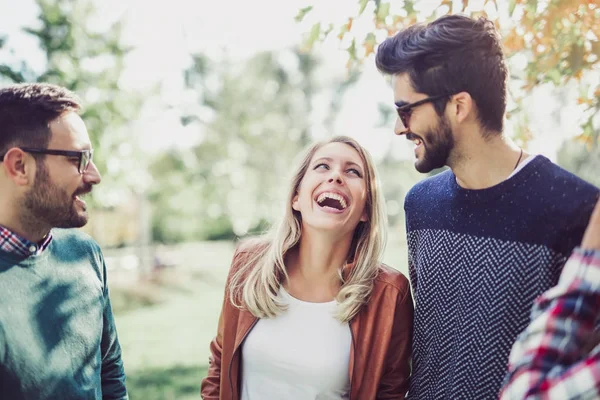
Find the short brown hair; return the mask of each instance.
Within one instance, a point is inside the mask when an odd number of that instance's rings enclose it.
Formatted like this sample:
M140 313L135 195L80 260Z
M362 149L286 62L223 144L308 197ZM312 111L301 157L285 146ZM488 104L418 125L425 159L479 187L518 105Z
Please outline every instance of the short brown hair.
M506 84L508 72L500 36L494 25L490 20L483 18L475 19L460 15L446 15L428 24L416 24L387 39L379 46L376 57L376 65L381 72L392 75L407 73L415 91L431 96L456 94L463 91L469 93L477 106L478 118L487 136L492 132L502 132L504 115L506 107ZM441 115L450 96L434 102L435 110Z
M47 148L50 138L49 123L66 112L73 111L78 112L81 108L81 101L75 94L65 88L50 84L42 83L33 83L31 84L17 84L0 89L0 155L2 155L12 147L21 146Z

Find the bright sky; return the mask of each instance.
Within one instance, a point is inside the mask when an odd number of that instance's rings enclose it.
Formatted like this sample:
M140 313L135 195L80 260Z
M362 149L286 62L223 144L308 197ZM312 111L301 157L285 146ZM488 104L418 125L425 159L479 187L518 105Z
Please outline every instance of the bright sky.
M183 86L181 72L189 62L189 54L197 51L216 56L225 49L230 56L244 58L262 50L283 49L297 43L314 20L340 22L357 11L357 0L328 0L324 2L313 2L317 5L304 24L296 24L293 19L297 12L309 2L301 0L241 0L219 1L197 0L175 0L156 2L144 0L97 0L100 11L99 25L123 16L127 20L125 40L136 47L130 56L124 81L129 89L145 88L160 81L165 90L161 97L151 102L133 126L144 137L143 148L152 152L170 145L189 146L198 140L199 134L180 126L177 111L165 111L161 108L164 104L177 105L181 100ZM347 93L333 133L354 136L379 158L391 145L400 157L412 159L412 146L402 138L393 137L391 125L374 129L378 121L378 102L392 102L392 93L386 81L376 70L372 60L367 60L362 79ZM6 34L10 37L9 46L19 51L20 58L25 58L37 68L43 68L43 62L35 41L20 31L21 27L33 25L38 11L33 0L0 0L0 34ZM542 88L531 100L532 108L531 128L535 132L543 132L528 145L529 151L542 153L553 159L563 137L563 129L550 114L558 103L547 89ZM345 72L345 54L334 40L322 46L327 73L341 77ZM563 111L563 125L576 123L577 108ZM418 3L422 8L438 2L424 1ZM322 134L320 128L316 125L315 134ZM0 63L6 59L7 55L0 55Z
M293 20L299 9L308 4L302 0L265 0L216 2L185 0L173 0L170 7L141 0L126 1L112 0L104 4L106 8L127 16L129 29L126 39L136 44L137 49L131 56L130 74L125 81L135 87L143 87L158 79L166 83L163 101L177 105L181 95L181 68L189 62L189 54L198 51L217 57L224 48L230 56L244 58L263 50L284 49L298 43L309 25L318 18L330 21L336 21L355 12L356 3L346 0L330 0L326 8L315 8L304 24L298 24ZM382 154L394 139L389 129L377 130L373 128L378 118L377 99L370 100L377 91L379 100L391 101L391 93L386 82L372 65L363 79L346 97L344 107L340 113L335 133L346 134L357 138L376 156ZM168 139L184 145L193 143L197 139L198 133L179 126L177 112L163 113L153 124L157 132L156 148L162 148L168 143L159 143L163 139ZM345 67L346 55L332 42L324 48L326 68L322 71L333 75L342 76L346 73ZM403 140L400 147L411 158L410 145ZM323 134L316 125L314 134ZM167 136L163 134L167 129L174 134Z

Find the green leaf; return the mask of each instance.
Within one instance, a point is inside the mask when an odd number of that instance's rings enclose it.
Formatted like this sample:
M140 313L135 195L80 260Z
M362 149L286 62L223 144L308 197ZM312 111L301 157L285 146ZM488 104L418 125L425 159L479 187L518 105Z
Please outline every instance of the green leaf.
M316 41L319 37L321 32L321 26L320 21L319 23L315 23L312 27L307 40L307 45L312 46Z
M338 37L342 38L344 34L348 32L348 24L343 24L340 28L338 35Z
M411 0L405 0L404 4L404 8L409 16L416 14L415 6L415 2Z
M361 15L364 11L368 2L368 0L359 0L359 10L358 15Z
M381 3L377 11L377 20L383 22L384 22L386 17L389 15L390 5L389 3Z
M374 52L374 48L376 43L376 37L374 33L370 32L366 36L363 43L365 47L366 53L368 55Z
M355 39L353 39L351 45L349 46L347 50L349 57L351 60L355 60L357 59L356 52L356 43Z
M546 79L555 84L556 86L560 83L562 76L562 75L558 68L554 68L550 70L549 70L546 75Z
M296 14L295 21L297 22L301 22L304 18L313 8L313 6L308 6L299 10L297 16Z
M512 16L516 7L516 0L509 0L509 16Z
M25 81L25 78L21 72L13 70L9 66L2 64L4 65L0 65L0 76L3 76L9 79L13 82L17 83L21 83Z
M530 15L534 15L537 13L538 1L539 0L528 0L526 6L526 8L528 12Z

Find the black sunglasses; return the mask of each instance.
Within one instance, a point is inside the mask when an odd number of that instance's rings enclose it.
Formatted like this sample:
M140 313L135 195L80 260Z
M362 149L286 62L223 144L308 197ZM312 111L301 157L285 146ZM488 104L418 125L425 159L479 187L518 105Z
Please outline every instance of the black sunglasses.
M397 113L403 124L406 129L409 130L410 117L412 112L414 108L423 104L431 102L447 97L451 96L451 94L443 94L445 95L432 96L412 103L406 104L399 106L396 102L396 109Z
M21 150L28 153L37 154L56 155L63 156L71 158L78 158L78 171L81 175L86 171L93 157L93 150L87 150L75 151L63 150L41 149L32 148L20 147ZM0 162L2 162L4 158L4 154L0 158Z

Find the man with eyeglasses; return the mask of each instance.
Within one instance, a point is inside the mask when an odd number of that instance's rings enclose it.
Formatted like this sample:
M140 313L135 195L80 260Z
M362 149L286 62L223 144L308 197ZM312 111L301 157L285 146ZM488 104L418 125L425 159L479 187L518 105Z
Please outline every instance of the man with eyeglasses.
M535 298L557 283L563 265L575 246L580 242L599 192L597 188L562 169L543 156L530 154L520 148L503 133L503 120L506 107L506 82L508 74L500 38L492 22L484 18L476 19L458 15L443 16L429 24L414 25L385 40L378 48L376 62L379 70L392 76L395 106L398 114L395 131L415 144L415 168L424 174L447 165L449 169L422 181L410 190L405 199L409 268L415 303L412 375L408 399L488 399L497 398L506 370L511 345L528 323L530 310Z
M48 84L21 84L0 89L0 397L8 399L127 399L124 369L107 287L106 269L100 248L91 238L79 231L70 228L84 227L88 220L87 206L84 197L102 179L92 159L93 152L85 124L77 113L81 107L78 97L66 89Z

